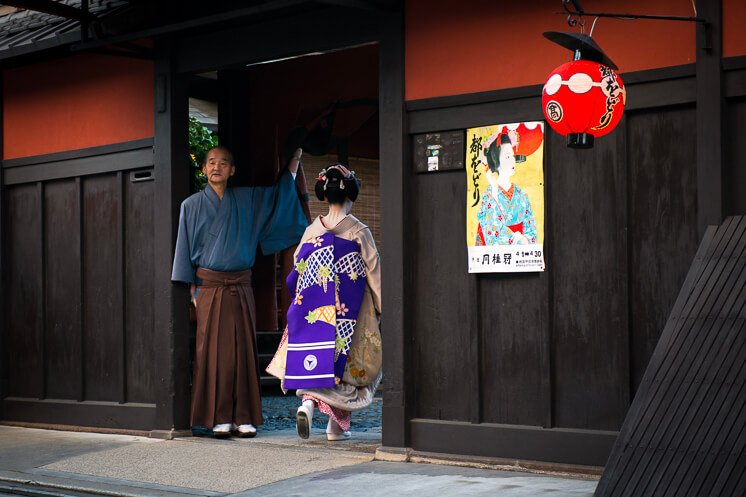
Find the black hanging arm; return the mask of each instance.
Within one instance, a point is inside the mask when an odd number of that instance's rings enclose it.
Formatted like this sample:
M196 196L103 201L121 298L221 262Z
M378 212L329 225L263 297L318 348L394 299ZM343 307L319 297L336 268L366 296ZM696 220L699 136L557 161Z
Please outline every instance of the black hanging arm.
M661 20L670 21L676 21L693 22L707 24L705 19L698 17L672 16L637 14L631 14L587 12L581 6L579 0L562 0L562 4L563 8L568 15L568 24L572 27L578 23L575 17L589 17L610 18L633 19ZM572 4L572 8L568 5Z

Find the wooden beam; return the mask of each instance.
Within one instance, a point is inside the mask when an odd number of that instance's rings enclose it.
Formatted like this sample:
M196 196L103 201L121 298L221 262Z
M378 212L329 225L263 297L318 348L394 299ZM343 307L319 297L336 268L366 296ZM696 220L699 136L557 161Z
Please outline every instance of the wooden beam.
M722 0L703 0L698 3L699 15L707 20L707 24L697 24L696 71L696 127L697 145L696 150L697 174L698 228L700 237L704 235L707 226L721 224L723 217L723 197L724 117L723 73L721 68L722 46Z
M154 171L156 195L154 209L154 240L155 272L153 276L154 300L154 327L158 332L153 344L157 378L156 387L156 423L151 428L169 430L189 427L189 360L188 287L171 283L171 270L177 230L180 204L189 194L190 168L188 161L188 105L186 77L176 75L173 66L174 42L160 37L156 42L155 87Z
M7 322L5 308L5 301L8 299L0 299L0 398L5 398L8 393L7 357L6 356L8 350L7 343ZM1 169L0 172L0 294L4 295L8 295L7 288L7 279L5 276L5 265L6 255L8 251L5 242L5 233L6 225L5 221L6 211L5 207L6 201L6 192ZM3 147L3 135L2 130L3 122L2 115L4 106L0 106L0 157L2 157ZM0 419L5 419L4 404L0 402ZM2 74L0 76L0 95L4 95Z
M412 439L411 447L417 451L467 455L474 457L493 457L509 459L513 464L516 460L531 461L539 461L596 467L604 465L619 432L610 431L558 428L547 429L542 427L485 423L475 424L464 422L423 419L413 419L411 423Z
M410 348L412 328L408 292L412 286L412 271L415 266L410 263L411 251L407 251L408 213L413 211L407 202L413 202L410 186L412 175L404 158L409 156L405 130L404 93L404 31L402 14L395 14L382 23L383 31L380 36L379 63L379 122L381 233L384 250L382 261L383 307L385 314L385 331L382 335L384 352L383 369L386 373L383 410L383 445L387 447L407 447L409 443L409 422L413 400L413 386L409 380L412 376L411 371Z
M45 13L68 19L72 19L80 21L92 21L98 18L89 12L67 5L63 3L50 0L9 0L3 2L3 4L24 9Z
M190 31L239 20L272 13L279 10L299 7L303 4L308 3L308 0L277 0L277 1L228 11L176 23L159 26L125 34L102 38L74 45L70 49L74 51L83 51L118 43L186 31Z
M244 26L232 27L221 31L221 35L217 38L214 32L206 32L180 38L177 57L177 72L202 72L220 68L237 67L311 53L332 51L378 41L380 26L385 25L387 14L370 13L334 8L327 8L305 13L297 13L281 19L270 20L253 26L249 29Z
M343 7L353 8L357 9L370 10L382 12L387 11L392 11L395 7L385 2L378 2L370 0L317 0L318 3Z

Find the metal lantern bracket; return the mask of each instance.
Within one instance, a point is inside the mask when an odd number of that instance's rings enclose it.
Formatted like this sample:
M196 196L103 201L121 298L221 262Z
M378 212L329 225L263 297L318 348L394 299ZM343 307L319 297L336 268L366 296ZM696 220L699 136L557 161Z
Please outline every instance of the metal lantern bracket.
M672 16L620 13L607 13L589 12L585 11L581 5L579 0L562 0L562 4L563 8L568 15L567 20L569 26L573 27L577 26L579 18L586 17L611 18L635 20L639 19L648 20L676 21L691 22L697 23L703 26L705 41L703 48L709 51L712 47L712 29L711 24L701 17Z

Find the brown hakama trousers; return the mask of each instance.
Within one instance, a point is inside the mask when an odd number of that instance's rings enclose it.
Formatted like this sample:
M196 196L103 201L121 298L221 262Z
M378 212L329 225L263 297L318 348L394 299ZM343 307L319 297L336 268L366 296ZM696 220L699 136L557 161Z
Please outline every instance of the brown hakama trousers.
M251 283L251 270L236 272L220 272L199 268L196 274L202 282L197 295L197 326L191 413L191 425L211 427L218 424L227 423L262 425L262 417L258 363L255 338L255 306Z

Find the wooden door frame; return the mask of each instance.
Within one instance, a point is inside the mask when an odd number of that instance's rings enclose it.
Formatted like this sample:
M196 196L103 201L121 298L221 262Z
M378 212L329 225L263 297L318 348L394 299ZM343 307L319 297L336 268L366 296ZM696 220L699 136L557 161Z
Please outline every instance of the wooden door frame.
M156 265L155 284L155 324L158 334L158 428L184 428L188 427L189 381L180 371L188 371L188 350L186 314L187 297L185 287L171 284L170 273L180 203L188 194L188 175L182 173L186 155L186 111L188 78L190 74L313 53L344 49L370 43L379 44L379 129L382 238L386 248L383 264L384 352L383 367L386 374L383 411L383 441L385 446L406 447L409 441L408 397L412 394L404 381L409 354L405 337L406 283L404 237L409 221L405 205L410 175L403 165L407 144L405 132L404 89L404 35L403 12L332 7L301 15L290 16L251 26L227 28L222 31L156 40L156 62L155 167L156 183L155 242Z
M4 399L7 395L8 391L8 377L6 360L7 340L6 307L5 302L6 298L0 298L0 399ZM4 176L0 169L0 289L4 290L0 293L5 297L8 288L6 282L5 260L7 252L5 237L6 196L5 193ZM4 145L3 141L4 135L3 129L4 117L4 81L3 74L0 73L0 158L4 157ZM5 418L4 403L0 402L0 420Z

